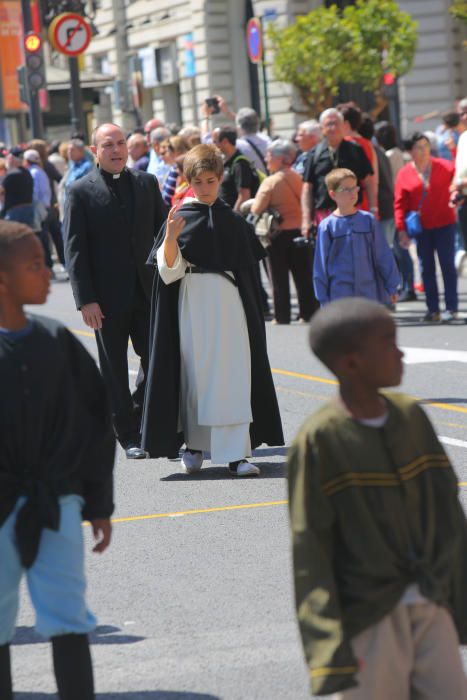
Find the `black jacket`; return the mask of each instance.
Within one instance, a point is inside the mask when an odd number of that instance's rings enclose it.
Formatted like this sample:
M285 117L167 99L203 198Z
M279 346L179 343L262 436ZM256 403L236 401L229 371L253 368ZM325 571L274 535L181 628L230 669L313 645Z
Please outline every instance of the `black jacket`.
M7 334L0 335L0 527L12 511L19 496L26 496L26 501L17 514L15 529L16 542L23 566L29 567L35 560L43 528L57 530L59 525L59 495L78 494L84 498L83 519L109 518L113 511L113 484L112 475L115 447L110 405L104 383L95 362L79 341L58 321L33 315L30 331L22 337L14 338Z
M70 186L65 205L64 232L65 254L73 292L77 308L93 302L98 302L105 316L119 312L131 306L137 278L149 300L151 295L153 273L145 264L155 236L167 215L156 178L144 172L127 170L133 193L133 215L130 229L115 198L111 193L99 170L95 169Z

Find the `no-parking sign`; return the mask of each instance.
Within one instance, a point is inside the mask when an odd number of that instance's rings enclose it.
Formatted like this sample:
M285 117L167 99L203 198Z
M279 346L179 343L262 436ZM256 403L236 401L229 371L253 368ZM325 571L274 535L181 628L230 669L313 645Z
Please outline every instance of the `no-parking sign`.
M246 35L248 56L251 62L256 64L261 62L263 55L263 43L262 28L260 20L257 18L252 18L247 22Z
M63 13L54 18L49 28L49 39L54 48L61 53L70 56L76 56L84 52L88 47L92 37L92 33L89 23L81 15L74 13Z

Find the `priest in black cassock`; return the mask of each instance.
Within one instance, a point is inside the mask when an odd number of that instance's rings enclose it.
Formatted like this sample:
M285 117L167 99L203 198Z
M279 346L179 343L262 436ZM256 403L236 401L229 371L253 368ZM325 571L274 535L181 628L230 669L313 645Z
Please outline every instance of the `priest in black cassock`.
M66 261L76 305L81 312L85 323L95 331L101 370L111 396L115 433L128 458L144 458L146 453L140 447L139 433L145 385L148 367L148 351L150 304L153 273L145 264L156 234L167 215L156 178L144 172L126 168L128 153L125 136L119 125L103 124L94 131L92 149L96 156L98 167L70 187L65 206L64 230ZM143 377L132 395L129 388L127 355L129 338L141 362Z

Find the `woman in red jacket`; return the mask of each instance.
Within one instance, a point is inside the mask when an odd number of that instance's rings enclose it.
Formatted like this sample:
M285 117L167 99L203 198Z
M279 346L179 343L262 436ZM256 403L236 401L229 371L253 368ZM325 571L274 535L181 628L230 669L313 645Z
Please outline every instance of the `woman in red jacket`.
M423 232L416 238L418 255L420 260L428 310L424 320L429 322L450 321L457 317L458 302L457 289L457 275L455 267L455 248L456 216L455 209L449 206L450 196L450 188L454 175L454 163L430 156L430 142L424 134L415 132L409 141L409 148L413 161L404 166L397 175L395 183L395 218L400 244L404 247L408 247L410 240L406 232L405 217L408 212L420 210ZM444 283L446 311L440 315L435 263L435 250L438 256Z

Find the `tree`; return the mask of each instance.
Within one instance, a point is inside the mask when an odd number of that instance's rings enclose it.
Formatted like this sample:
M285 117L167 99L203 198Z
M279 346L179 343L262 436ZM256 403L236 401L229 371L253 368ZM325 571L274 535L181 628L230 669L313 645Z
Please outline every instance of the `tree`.
M341 83L358 83L366 90L374 90L379 113L386 102L383 96L384 78L389 74L395 77L403 75L411 69L415 53L417 35L416 24L407 13L403 12L393 0L357 0L355 5L347 6L341 13L334 4L327 8L321 7L311 11L308 15L298 17L295 23L283 29L271 24L268 31L275 54L273 62L274 73L278 80L292 84L311 113L315 115L332 104Z
M462 21L467 22L467 0L454 0L449 10L450 14L455 18ZM467 41L464 41L464 47L467 48Z
M449 10L449 11L455 18L467 21L467 0L453 0L453 2Z

